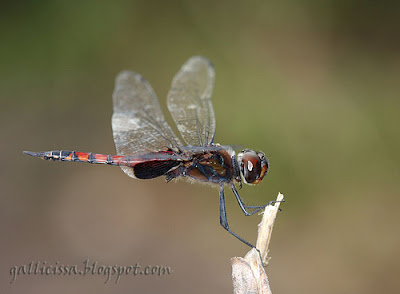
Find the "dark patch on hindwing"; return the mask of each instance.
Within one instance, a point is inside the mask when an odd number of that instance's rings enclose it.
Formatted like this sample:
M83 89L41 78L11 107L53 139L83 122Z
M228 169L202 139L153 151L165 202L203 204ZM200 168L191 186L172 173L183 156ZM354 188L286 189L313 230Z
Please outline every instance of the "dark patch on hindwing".
M164 175L174 167L180 164L180 161L168 160L166 161L147 161L140 163L136 164L133 168L133 171L136 178L141 179L150 179L158 177Z

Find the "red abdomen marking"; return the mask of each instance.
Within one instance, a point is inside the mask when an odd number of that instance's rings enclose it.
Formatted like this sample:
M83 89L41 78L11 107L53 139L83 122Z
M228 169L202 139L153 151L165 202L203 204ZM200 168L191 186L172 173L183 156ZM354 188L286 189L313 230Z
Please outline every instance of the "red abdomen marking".
M46 160L63 161L80 162L84 162L96 164L121 165L121 161L125 156L119 156L99 154L73 151L66 151L62 150L60 151L56 151L34 152L24 151L25 154L32 156L39 157Z

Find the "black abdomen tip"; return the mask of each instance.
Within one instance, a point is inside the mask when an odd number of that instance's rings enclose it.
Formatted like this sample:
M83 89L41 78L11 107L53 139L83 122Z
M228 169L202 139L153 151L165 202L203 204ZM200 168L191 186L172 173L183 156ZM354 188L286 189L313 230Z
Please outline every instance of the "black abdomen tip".
M35 152L27 151L23 151L23 153L30 156L38 157L42 157L46 154L43 152Z

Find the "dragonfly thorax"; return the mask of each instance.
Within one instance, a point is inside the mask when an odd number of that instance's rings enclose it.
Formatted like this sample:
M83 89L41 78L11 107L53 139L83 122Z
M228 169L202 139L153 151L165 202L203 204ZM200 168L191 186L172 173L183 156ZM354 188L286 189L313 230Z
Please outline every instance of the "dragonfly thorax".
M237 155L237 159L241 176L244 183L248 184L253 185L260 183L261 181L267 173L269 164L268 165L268 161L263 152L258 151L258 152L248 149L244 149Z

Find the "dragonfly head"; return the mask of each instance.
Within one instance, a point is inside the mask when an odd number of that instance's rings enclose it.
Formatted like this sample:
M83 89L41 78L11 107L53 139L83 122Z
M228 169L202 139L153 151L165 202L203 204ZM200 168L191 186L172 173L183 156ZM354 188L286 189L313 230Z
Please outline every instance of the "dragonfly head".
M247 149L243 149L237 156L241 177L246 184L254 185L260 183L261 181L267 173L269 164L268 165L268 160L265 156L263 152L257 151L259 152Z

